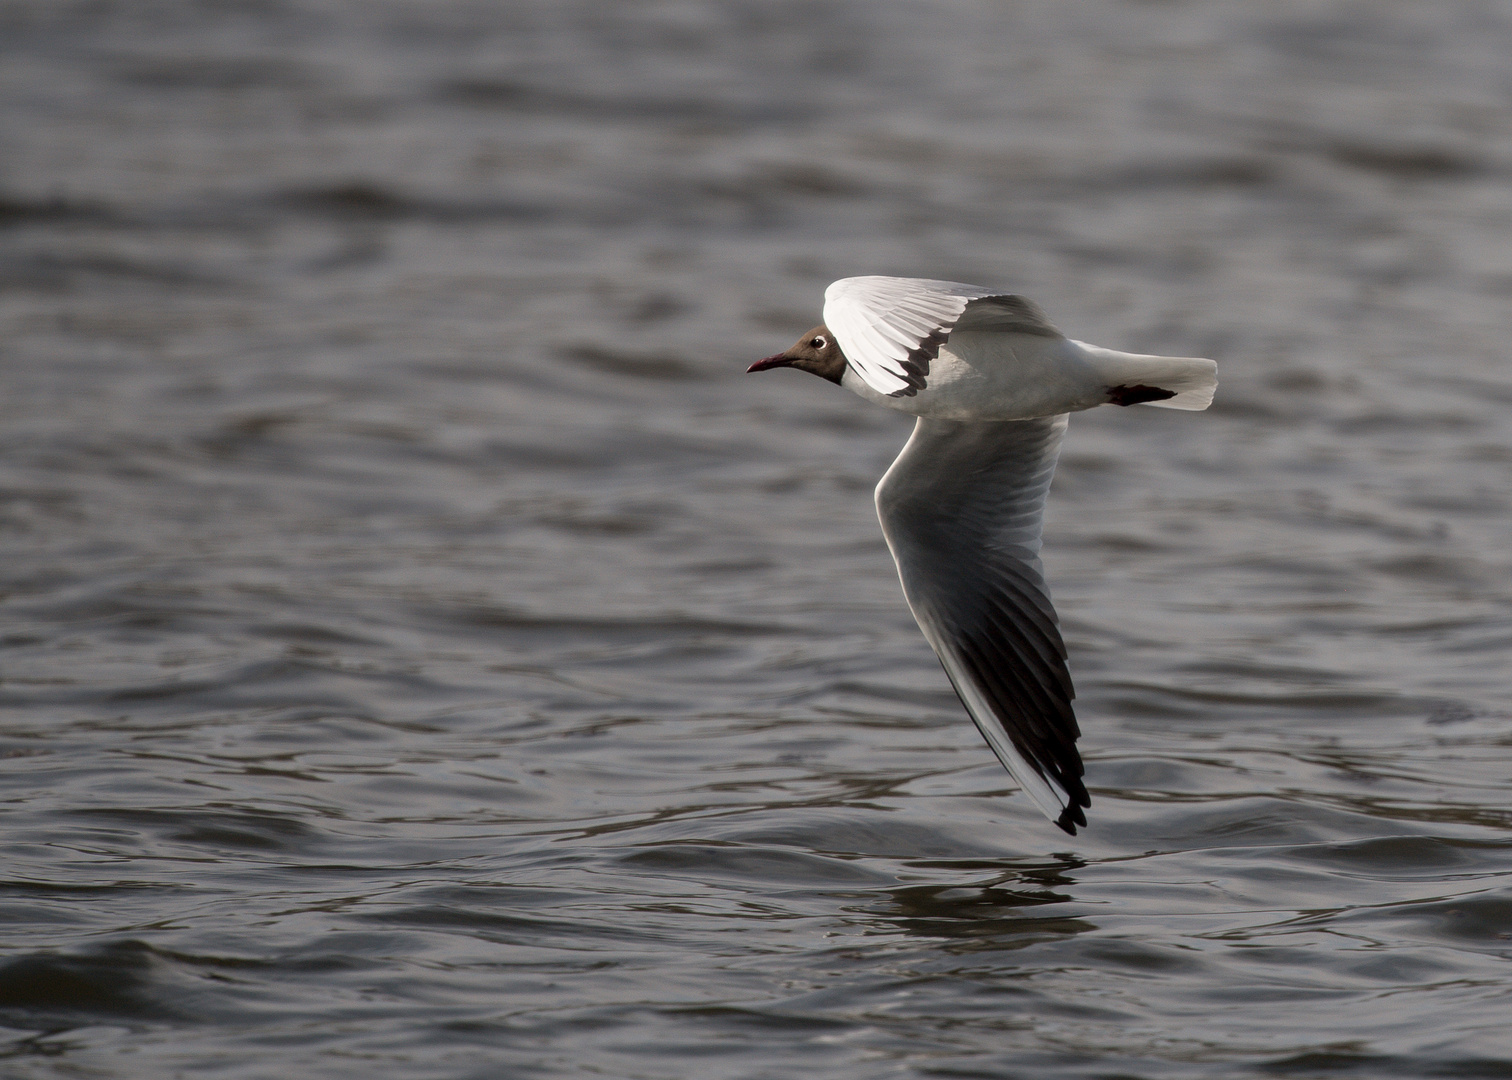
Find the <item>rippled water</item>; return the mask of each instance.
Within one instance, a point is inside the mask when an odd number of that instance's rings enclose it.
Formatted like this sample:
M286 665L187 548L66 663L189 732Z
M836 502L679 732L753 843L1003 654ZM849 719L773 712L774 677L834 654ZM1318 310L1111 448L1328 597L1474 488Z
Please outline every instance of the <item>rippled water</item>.
M0 3L0 468L4 849L0 1017L5 1077L992 1077L1512 1076L1512 690L1509 302L1512 288L1512 15L1505 4L912 2L82 3ZM1080 693L1092 827L1065 838L1017 792L965 717L902 603L869 497L909 423L810 377L740 373L814 323L825 283L851 273L901 273L1007 285L1035 297L1072 336L1115 347L1218 358L1220 399L1207 414L1105 409L1075 416L1051 501L1045 554Z

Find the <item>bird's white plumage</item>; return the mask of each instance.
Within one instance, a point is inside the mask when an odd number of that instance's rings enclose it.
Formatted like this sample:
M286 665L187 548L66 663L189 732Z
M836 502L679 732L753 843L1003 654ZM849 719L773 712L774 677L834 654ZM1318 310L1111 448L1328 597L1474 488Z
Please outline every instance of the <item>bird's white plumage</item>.
M934 335L948 335L971 300L994 294L992 290L957 282L872 276L839 279L826 289L823 318L855 372L875 391L886 396L906 391L914 384L905 363Z
M919 417L913 435L876 490L878 511L910 608L965 706L998 757L1042 811L1068 833L1086 823L1082 808L1090 804L1075 743L1079 736L1065 651L1038 558L1043 508L1069 413L1109 404L1200 410L1212 401L1216 366L1210 359L1121 353L1068 339L1022 296L958 282L867 276L836 280L825 292L824 321L846 362L836 382L869 401ZM761 371L792 354L784 354L751 367Z

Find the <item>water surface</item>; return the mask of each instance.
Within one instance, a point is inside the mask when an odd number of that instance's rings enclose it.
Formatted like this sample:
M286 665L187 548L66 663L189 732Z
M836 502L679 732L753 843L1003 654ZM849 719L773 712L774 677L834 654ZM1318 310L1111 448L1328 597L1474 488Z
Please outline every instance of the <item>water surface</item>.
M1511 379L1506 361L1512 279L1512 18L1503 4L634 2L74 4L0 5L0 613L4 850L0 1018L5 1076L701 1078L1512 1076L1512 733ZM964 715L903 605L869 497L909 422L798 373L740 374L814 323L826 282L862 272L998 283L1035 297L1071 336L1133 350L1216 357L1223 385L1209 413L1103 409L1075 416L1051 499L1045 560L1072 654L1093 804L1089 829L1064 837L1018 793Z

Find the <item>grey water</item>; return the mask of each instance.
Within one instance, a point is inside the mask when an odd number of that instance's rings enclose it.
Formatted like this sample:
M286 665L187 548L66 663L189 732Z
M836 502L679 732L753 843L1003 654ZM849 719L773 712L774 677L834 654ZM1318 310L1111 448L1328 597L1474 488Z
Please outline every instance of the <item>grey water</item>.
M882 0L381 0L4 0L0 10L0 1075L9 1078L903 1078L1512 1077L1512 367L1512 10L1506 3ZM742 372L814 324L829 280L862 272L950 278L1023 291L1073 337L1120 349L1217 358L1220 395L1206 414L1106 408L1075 415L1051 497L1044 557L1072 657L1092 801L1090 828L1064 837L1015 788L970 724L904 606L869 496L909 423L808 375Z

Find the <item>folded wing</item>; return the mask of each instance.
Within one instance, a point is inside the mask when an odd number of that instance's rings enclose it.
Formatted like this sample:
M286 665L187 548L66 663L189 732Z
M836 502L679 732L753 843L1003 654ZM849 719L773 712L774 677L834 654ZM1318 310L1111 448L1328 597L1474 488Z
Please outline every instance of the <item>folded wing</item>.
M1039 560L1044 504L1067 423L1064 416L993 423L961 423L920 418L910 440L877 487L876 497L883 530L896 562L907 601L966 708L1005 767L1050 819L1070 834L1086 822L1082 809L1090 804L1075 743L1080 734L1071 704L1074 692L1066 664L1066 653Z

